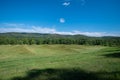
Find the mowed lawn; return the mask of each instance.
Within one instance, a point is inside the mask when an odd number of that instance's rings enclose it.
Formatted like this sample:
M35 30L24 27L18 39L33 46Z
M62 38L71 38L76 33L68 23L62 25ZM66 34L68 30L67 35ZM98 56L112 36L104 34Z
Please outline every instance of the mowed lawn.
M120 80L120 47L115 47L95 46L91 46L73 45L1 45L0 48L0 80Z

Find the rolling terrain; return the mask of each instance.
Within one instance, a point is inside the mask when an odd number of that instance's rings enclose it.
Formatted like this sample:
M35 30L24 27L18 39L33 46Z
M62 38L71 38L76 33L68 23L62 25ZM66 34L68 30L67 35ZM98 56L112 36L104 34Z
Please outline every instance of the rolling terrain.
M1 45L0 48L0 80L120 80L120 48L118 47L97 46L92 46L78 45Z

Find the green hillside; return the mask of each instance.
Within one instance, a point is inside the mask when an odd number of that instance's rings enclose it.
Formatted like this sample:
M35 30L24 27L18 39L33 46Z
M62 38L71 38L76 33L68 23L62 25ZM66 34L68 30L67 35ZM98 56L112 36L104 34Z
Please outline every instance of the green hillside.
M67 45L1 45L0 48L0 80L120 80L120 48L118 47L111 47L99 46L95 46Z

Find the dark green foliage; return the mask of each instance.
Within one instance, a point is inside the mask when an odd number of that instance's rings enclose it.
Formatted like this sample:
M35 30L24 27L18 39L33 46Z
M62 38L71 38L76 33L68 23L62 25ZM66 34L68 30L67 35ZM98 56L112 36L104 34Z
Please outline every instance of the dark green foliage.
M80 35L65 35L51 34L47 34L31 33L0 33L0 45L5 45L9 44L13 45L20 44L20 45L25 44L30 44L28 45L37 44L37 45L44 44L71 44L86 45L96 45L111 46L120 46L120 37L91 37Z
M106 72L96 72L92 73L94 72L88 72L80 69L76 69L72 68L74 69L47 69L41 70L37 69L33 69L27 72L27 76L23 77L15 77L10 80L118 80L120 79L115 76L120 74L119 70L118 72L108 72L110 73ZM105 78L104 76L105 74Z

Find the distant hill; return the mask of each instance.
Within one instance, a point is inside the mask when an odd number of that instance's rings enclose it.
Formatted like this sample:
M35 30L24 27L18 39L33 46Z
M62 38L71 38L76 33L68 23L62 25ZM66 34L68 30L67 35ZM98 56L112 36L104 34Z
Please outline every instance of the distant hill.
M67 35L53 34L49 34L35 33L25 33L13 32L9 32L7 33L0 33L0 36L15 37L31 37L35 38L44 37L75 37L88 38L120 38L120 37L119 37L115 36L117 37L113 36L109 36L97 37L93 37L82 35Z
M67 35L53 34L49 34L33 33L21 33L12 32L8 33L0 33L0 44L72 44L87 45L103 45L114 46L118 45L116 46L120 46L120 37L109 36L97 37L93 37L82 35Z
M72 37L76 36L79 37L77 36L82 37L87 37L89 36L81 35L67 35L53 34L49 34L35 33L18 33L14 32L11 32L7 33L0 33L0 36L4 36L15 37L32 37L36 38L41 37Z

